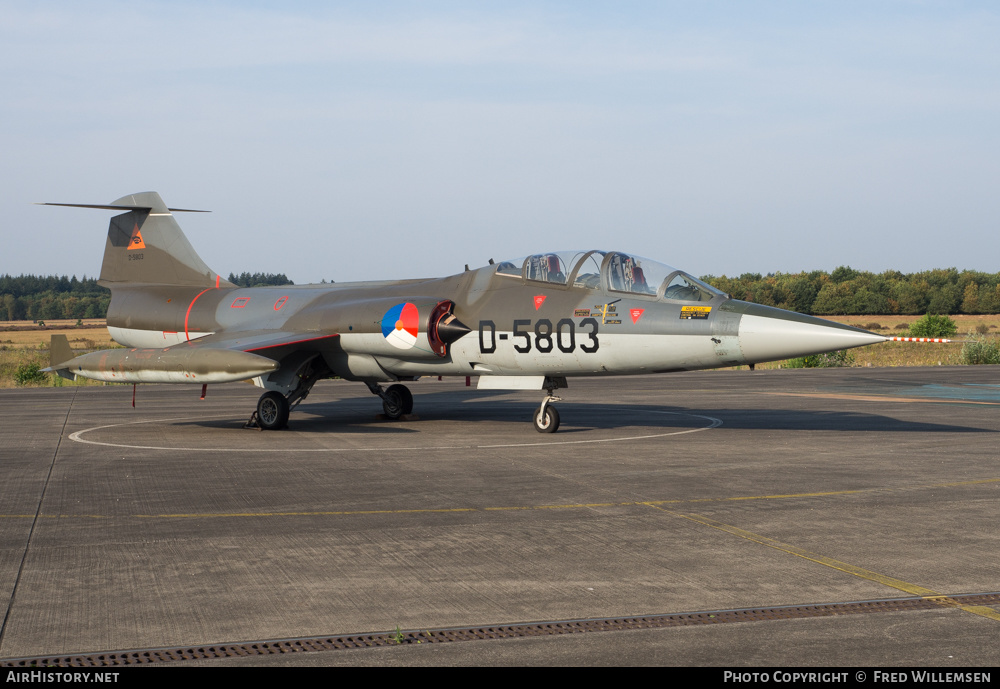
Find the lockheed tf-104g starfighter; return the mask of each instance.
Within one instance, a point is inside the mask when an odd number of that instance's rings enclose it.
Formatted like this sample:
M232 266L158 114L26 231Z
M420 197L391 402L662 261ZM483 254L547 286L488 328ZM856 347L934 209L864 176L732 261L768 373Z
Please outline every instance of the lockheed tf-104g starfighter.
M885 341L886 337L810 316L733 299L679 269L622 252L597 250L541 253L440 278L300 286L239 288L212 271L198 256L176 222L174 214L154 191L125 196L107 205L51 204L125 211L111 218L99 282L113 293L106 321L112 338L127 348L92 352L75 358L65 341L53 343L51 370L65 376L117 382L206 384L250 380L263 389L253 420L266 430L286 427L290 410L303 401L318 380L335 377L362 382L382 400L384 414L393 419L412 412L413 396L403 383L424 376L478 376L480 389L543 390L545 396L531 418L538 432L554 432L560 424L553 393L572 377L663 373L750 364L827 352Z

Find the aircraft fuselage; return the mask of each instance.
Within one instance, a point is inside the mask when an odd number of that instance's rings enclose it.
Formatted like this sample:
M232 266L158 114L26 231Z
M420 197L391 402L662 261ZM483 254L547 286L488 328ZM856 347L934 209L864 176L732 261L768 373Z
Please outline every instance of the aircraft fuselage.
M869 333L824 320L718 296L706 302L665 301L653 295L632 295L597 289L550 285L497 275L492 265L445 278L377 283L245 288L197 288L178 286L132 286L116 288L108 314L108 328L114 340L130 348L163 348L226 332L290 331L332 337L319 349L334 373L348 379L387 381L429 375L623 375L725 367L831 350L830 336L843 338L842 347L857 346L858 337L874 342ZM452 301L456 314L472 331L449 345L443 356L420 339L405 347L384 337L382 326L386 313L399 304L414 304L420 320L441 301ZM764 320L781 325L782 332L760 334L745 323Z
M552 432L560 426L552 392L574 376L643 374L725 367L820 353L884 341L883 337L838 323L732 299L679 269L624 253L594 250L542 253L434 279L243 289L224 280L203 262L177 224L174 213L154 191L129 195L107 205L82 206L124 211L110 219L100 280L113 291L107 324L112 337L127 348L88 353L74 358L67 342L53 342L51 370L62 375L131 383L157 382L203 384L251 379L265 389L252 422L268 429L283 428L290 410L303 400L318 380L335 376L363 382L382 399L386 416L397 419L413 410L412 393L398 383L385 388L380 384L431 375L479 376L480 387L548 391L533 419L537 431Z

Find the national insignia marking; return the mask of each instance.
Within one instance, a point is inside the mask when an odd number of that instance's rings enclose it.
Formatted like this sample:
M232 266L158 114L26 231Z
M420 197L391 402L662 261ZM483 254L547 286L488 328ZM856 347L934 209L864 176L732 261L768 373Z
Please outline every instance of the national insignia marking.
M146 248L140 231L137 224L136 224L134 228L127 248L130 250L140 249L144 249Z
M381 324L382 335L390 345L400 349L408 349L414 347L417 341L419 322L419 315L417 307L413 304L408 302L399 304L390 309L383 317Z

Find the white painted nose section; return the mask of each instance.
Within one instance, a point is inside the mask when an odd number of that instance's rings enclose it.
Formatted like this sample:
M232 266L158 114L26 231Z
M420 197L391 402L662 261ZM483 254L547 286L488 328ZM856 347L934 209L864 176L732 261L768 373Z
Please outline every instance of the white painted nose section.
M763 362L805 356L888 341L885 337L857 329L848 329L840 325L811 318L807 321L743 314L739 328L739 343L744 358L749 362Z

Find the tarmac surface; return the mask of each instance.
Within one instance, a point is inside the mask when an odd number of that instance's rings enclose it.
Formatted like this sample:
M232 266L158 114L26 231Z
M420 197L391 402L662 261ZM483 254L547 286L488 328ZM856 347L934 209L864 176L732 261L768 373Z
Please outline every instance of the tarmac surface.
M0 659L343 634L996 592L1000 589L1000 367L965 367L695 372L646 377L572 380L558 405L563 425L553 436L535 433L529 420L543 393L478 391L459 378L413 382L416 420L379 421L380 403L359 383L320 382L280 433L242 429L261 391L244 384L211 386L203 402L198 387L141 386L133 410L130 386L1 390L0 398ZM193 665L439 665L994 666L1000 664L1000 606L941 605L940 609L518 639L359 649L188 662Z

